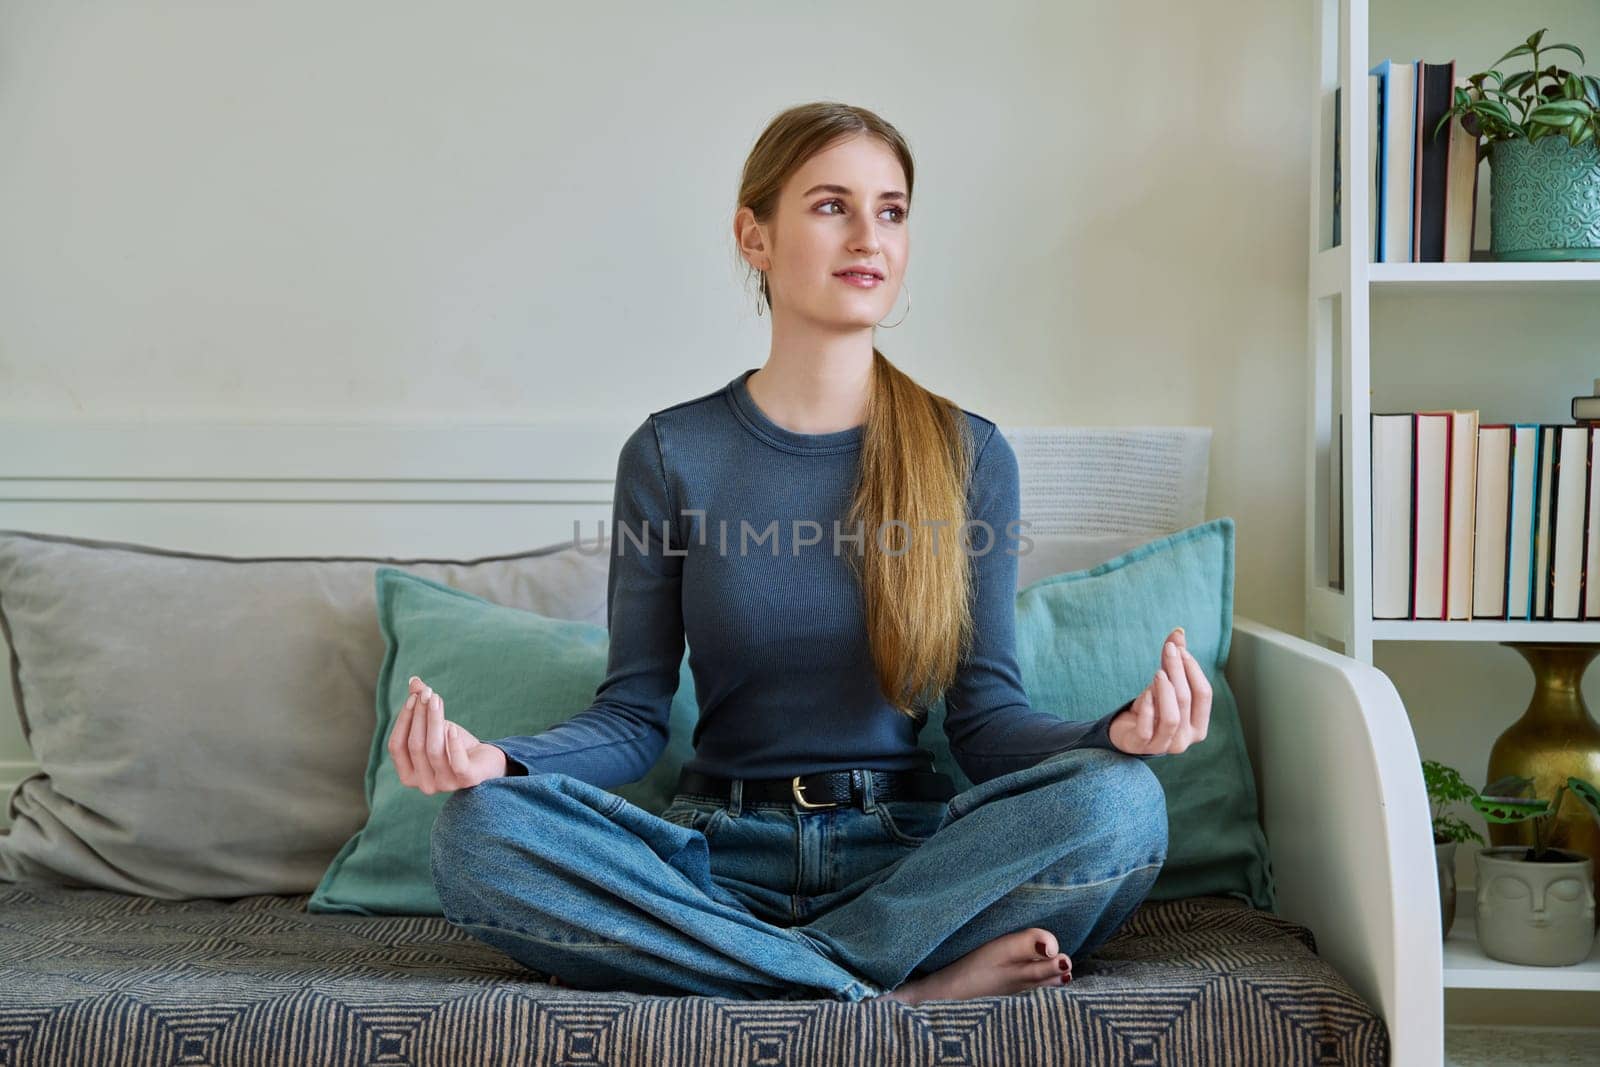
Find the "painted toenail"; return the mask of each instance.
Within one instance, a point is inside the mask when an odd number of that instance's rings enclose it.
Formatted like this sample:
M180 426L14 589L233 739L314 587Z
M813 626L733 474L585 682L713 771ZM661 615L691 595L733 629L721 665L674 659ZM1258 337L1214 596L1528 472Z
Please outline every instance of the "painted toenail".
M1069 971L1070 965L1066 959L1062 959L1058 961L1059 966L1062 971Z
M1040 956L1048 955L1046 948L1045 943L1041 941L1036 941L1036 951Z

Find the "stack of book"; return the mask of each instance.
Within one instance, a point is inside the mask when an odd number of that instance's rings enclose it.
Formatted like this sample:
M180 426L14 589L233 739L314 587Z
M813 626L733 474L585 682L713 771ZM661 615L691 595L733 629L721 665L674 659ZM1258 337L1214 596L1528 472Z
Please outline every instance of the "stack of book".
M1457 79L1455 59L1443 63L1382 61L1369 74L1369 151L1372 198L1370 245L1374 262L1463 262L1471 260L1478 171L1478 139L1464 129L1456 117L1434 135L1434 130L1451 106L1454 88L1470 85L1465 78Z
M1600 618L1600 494L1596 486L1596 453L1600 451L1600 425L1535 423L1480 424L1477 409L1372 414L1372 495L1373 617L1379 619L1582 620Z

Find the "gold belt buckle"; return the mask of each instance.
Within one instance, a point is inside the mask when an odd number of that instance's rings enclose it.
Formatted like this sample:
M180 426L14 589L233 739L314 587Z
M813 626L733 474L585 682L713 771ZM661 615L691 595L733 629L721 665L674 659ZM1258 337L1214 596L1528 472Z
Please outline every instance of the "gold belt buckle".
M804 808L810 809L829 808L839 806L838 802L812 803L805 799L802 793L803 787L800 782L801 776L797 775L792 777L792 790L795 801Z

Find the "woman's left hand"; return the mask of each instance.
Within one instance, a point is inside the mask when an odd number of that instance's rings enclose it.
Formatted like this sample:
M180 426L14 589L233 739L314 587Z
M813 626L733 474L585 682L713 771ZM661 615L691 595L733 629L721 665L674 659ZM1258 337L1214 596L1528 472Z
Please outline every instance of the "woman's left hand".
M1187 649L1182 628L1177 628L1163 645L1161 665L1149 686L1110 722L1110 740L1122 752L1137 755L1179 754L1206 737L1212 702L1212 689L1201 667Z

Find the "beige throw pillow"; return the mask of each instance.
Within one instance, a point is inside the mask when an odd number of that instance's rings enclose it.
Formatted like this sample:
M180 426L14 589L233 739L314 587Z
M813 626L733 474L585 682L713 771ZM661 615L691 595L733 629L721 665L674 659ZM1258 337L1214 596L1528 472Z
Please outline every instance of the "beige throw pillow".
M514 555L461 561L346 557L239 558L24 531L0 530L0 631L9 647L13 690L24 734L41 769L18 784L8 798L12 827L0 836L0 881L53 881L171 899L312 892L339 848L367 821L363 782L373 735L376 686L386 647L375 615L374 568L391 565L501 604L557 618L606 624L607 551L591 539L547 545Z

